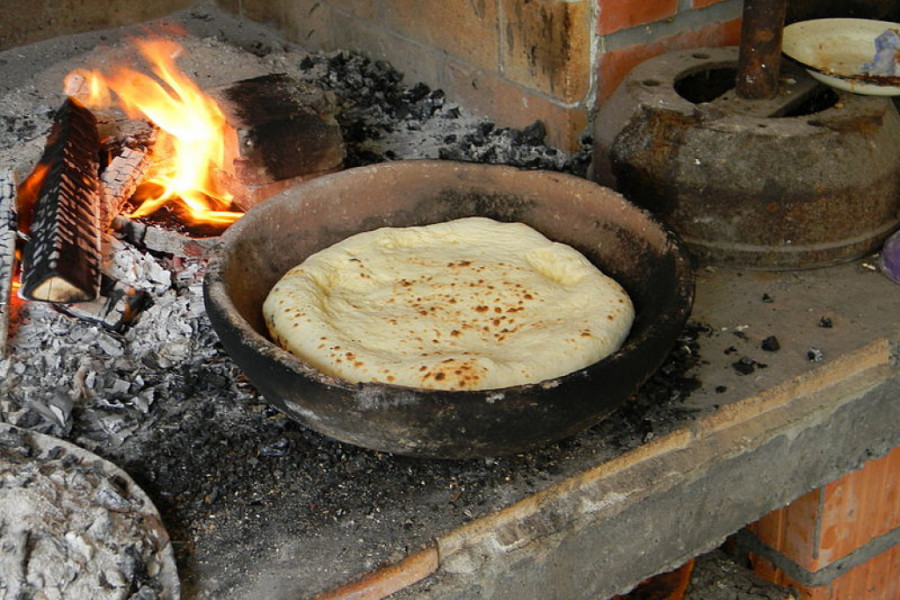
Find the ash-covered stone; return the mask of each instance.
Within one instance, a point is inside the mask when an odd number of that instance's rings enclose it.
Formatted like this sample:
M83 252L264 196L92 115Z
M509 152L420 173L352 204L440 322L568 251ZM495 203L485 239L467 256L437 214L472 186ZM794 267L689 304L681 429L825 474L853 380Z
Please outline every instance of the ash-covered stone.
M3 598L114 599L144 598L171 599L178 597L178 586L167 538L149 501L113 468L77 449L66 450L52 440L0 424L0 534L3 550L0 554L0 591Z
M812 362L820 362L824 361L824 352L820 349L815 347L811 347L807 352L807 359Z

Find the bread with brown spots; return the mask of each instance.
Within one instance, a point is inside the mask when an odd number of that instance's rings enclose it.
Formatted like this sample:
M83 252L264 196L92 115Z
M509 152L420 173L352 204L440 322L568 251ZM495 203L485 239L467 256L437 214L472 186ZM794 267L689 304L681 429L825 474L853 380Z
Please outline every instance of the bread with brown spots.
M523 223L503 223L480 216L418 227L384 228L355 235L313 255L283 276L270 292L262 309L272 340L319 370L350 382L371 381L423 388L458 390L494 389L552 379L590 365L621 347L633 323L634 309L626 291L570 246L554 242Z

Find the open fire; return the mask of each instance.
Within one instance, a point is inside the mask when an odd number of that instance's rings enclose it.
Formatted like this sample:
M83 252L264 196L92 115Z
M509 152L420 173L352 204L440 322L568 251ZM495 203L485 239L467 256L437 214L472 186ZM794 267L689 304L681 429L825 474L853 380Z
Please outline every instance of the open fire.
M218 105L174 64L181 47L171 39L138 39L133 42L156 77L119 65L107 76L97 71L77 69L65 77L66 100L57 112L40 162L14 194L19 232L28 238L21 253L21 285L16 286L22 298L62 303L93 302L100 295L102 253L110 254L108 236L116 218L139 219L165 209L189 226L212 226L221 231L244 213L232 209L232 196L219 174L236 154L237 135Z
M185 209L178 212L190 221L229 224L241 216L242 212L231 210L233 195L226 189L217 173L226 167L226 158L234 154L236 136L217 103L176 67L175 60L182 48L172 40L158 39L141 39L133 41L157 78L120 65L110 76L91 70L77 70L66 76L65 89L73 92L87 87L85 105L92 110L109 110L115 100L132 120L146 119L159 129L153 160L145 180L134 193L138 206L127 216L139 218L150 214L169 202L180 202Z
M27 242L15 258L21 259L21 284L14 284L22 298L64 304L109 303L111 289L117 289L117 280L108 273L122 239L139 247L177 256L204 256L217 236L254 204L296 181L340 167L343 156L340 129L317 97L290 77L267 75L204 91L175 64L184 49L170 38L134 38L131 42L150 74L118 62L105 70L82 68L72 69L64 79L65 103L56 111L41 159L21 185L9 188L14 199L6 211ZM127 289L119 289L111 295L129 302L136 296ZM115 310L116 315L133 313L127 306Z

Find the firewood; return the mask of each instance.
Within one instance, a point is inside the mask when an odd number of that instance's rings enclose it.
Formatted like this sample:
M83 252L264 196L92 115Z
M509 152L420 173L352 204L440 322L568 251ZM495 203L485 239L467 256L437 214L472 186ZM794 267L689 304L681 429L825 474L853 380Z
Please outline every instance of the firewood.
M100 145L95 118L92 113L69 97L57 112L41 161L46 170L34 208L29 234L30 238L24 250L21 295L25 299L67 303L93 300L98 294L100 255L98 153Z
M0 178L0 359L6 355L6 346L10 316L9 312L12 288L16 267L15 251L17 234L16 190L14 178L11 173L1 173Z
M107 231L113 221L121 212L122 208L143 180L151 164L150 154L148 149L123 147L118 155L113 157L100 177L101 189L101 231Z
M232 167L234 177L247 189L237 192L235 202L245 211L266 197L266 190L278 191L281 187L270 184L287 180L302 180L341 169L345 154L341 131L333 115L331 103L320 89L279 73L240 81L207 92L221 105L228 123L236 130L238 149Z
M178 231L174 231L161 227L147 224L119 216L112 223L112 230L120 237L138 248L183 258L207 258L219 243L218 237L191 237Z

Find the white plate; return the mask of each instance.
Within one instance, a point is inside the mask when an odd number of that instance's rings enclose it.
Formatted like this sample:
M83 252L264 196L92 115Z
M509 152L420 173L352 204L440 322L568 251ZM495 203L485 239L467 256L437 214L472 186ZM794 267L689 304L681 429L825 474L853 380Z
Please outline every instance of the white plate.
M784 27L782 49L784 54L804 66L812 77L835 88L858 94L888 96L900 95L900 77L868 76L862 72L862 65L873 60L875 53L875 39L888 29L900 28L900 23L876 20L833 18L798 22Z

